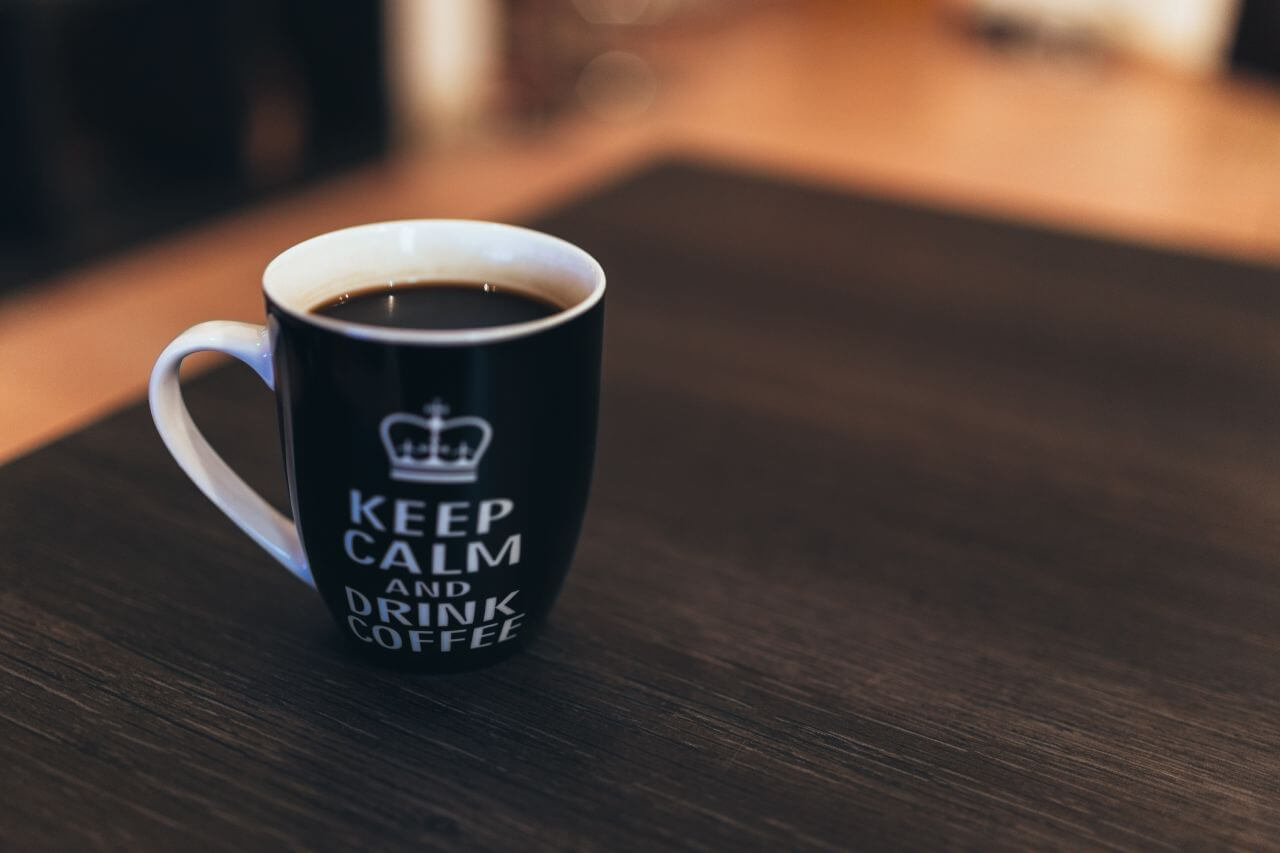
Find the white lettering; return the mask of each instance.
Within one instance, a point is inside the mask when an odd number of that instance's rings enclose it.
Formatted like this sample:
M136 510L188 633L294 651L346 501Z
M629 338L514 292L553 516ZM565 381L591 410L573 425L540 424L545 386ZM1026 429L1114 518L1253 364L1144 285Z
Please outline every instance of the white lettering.
M489 597L485 600L484 613L482 621L488 622L493 620L498 613L509 616L517 614L515 610L507 606L510 601L519 593L519 590L513 590L500 601L496 596Z
M477 520L477 533L482 535L488 533L492 522L497 521L509 515L514 507L513 501L506 499L489 499L480 502Z
M516 565L520 562L521 534L516 533L507 538L499 553L495 556L490 553L483 542L471 542L467 544L467 573L479 572L481 560L490 567L494 567L505 561L511 565Z
M498 637L498 642L505 642L513 638L516 630L520 625L520 620L523 614L520 616L512 617L504 621Z
M366 543L374 543L373 537L362 530L352 529L346 532L344 536L344 550L349 559L358 564L363 565L368 565L374 563L374 558L368 555L360 556L355 553L354 545L357 538Z
M426 631L415 629L409 631L410 648L414 652L421 652L424 641L428 643L433 642L433 631Z
M385 625L375 625L372 630L372 636L379 646L391 650L399 649L402 646L403 642L398 632L391 628Z
M432 575L442 576L457 575L463 574L461 570L449 570L446 566L446 546L442 543L437 543L432 545Z
M426 505L422 500L396 499L394 507L394 520L393 527L395 534L405 536L421 536L425 534L421 527L411 527L411 523L419 523L425 520L425 515L414 511L424 509Z
M353 635L359 640L363 642L372 642L372 638L361 633L357 626L361 626L367 628L367 623L354 614L350 614L347 618L349 627Z
M486 647L492 644L492 633L496 626L495 624L488 624L474 628L471 634L470 649ZM489 639L489 643L484 641Z
M380 622L389 623L395 621L410 627L414 623L403 615L411 611L411 607L407 602L381 597L376 598Z
M372 605L368 598L360 592L348 586L345 589L346 596L350 610L359 615L369 615L372 611Z
M455 522L464 523L468 520L464 510L469 506L468 502L441 502L437 508L436 535L440 537L457 537L465 535L466 531L452 529ZM462 513L455 513L455 510L462 510Z
M469 632L465 629L452 629L439 632L441 639L440 647L442 651L447 652L451 650L454 644L463 641Z
M400 540L393 540L378 568L385 570L394 567L406 568L411 574L422 574L421 570L412 551L406 543Z
M351 523L357 525L363 524L362 519L366 519L373 528L379 531L385 531L385 527L378 517L373 513L373 509L385 502L385 497L376 495L366 500L362 497L360 490L352 489L350 493L350 509Z
M476 601L468 601L462 603L461 613L453 604L445 603L438 605L438 614L437 625L442 627L451 623L471 625L475 620Z

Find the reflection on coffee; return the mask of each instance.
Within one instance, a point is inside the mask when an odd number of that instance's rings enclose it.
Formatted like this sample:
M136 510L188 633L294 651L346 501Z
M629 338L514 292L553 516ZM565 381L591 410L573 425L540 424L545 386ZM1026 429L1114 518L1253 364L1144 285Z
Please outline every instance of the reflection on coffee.
M479 328L516 324L539 319L558 312L561 307L528 292L493 282L434 281L376 284L354 288L337 298L312 309L312 313L348 322L388 327L436 330Z

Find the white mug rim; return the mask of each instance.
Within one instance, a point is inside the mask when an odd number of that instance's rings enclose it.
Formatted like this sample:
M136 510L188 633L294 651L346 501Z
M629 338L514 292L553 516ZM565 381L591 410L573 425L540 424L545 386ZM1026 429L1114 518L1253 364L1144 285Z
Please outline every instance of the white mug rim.
M351 338L395 344L449 346L484 344L530 336L564 324L589 311L603 298L606 286L605 272L597 260L579 247L563 239L530 228L482 220L429 218L380 221L329 231L300 242L278 254L264 269L261 288L269 303L296 320ZM324 300L302 305L295 271L291 269L322 253L330 254L340 246L365 237L387 238L389 232L403 233L407 230L440 232L491 240L495 246L500 244L519 245L549 261L554 257L566 276L571 268L583 295L567 307L545 317L520 323L486 327L440 330L377 326L338 319L314 313L313 309ZM412 278L416 281L430 281L432 277L428 274ZM456 280L457 274L439 279Z

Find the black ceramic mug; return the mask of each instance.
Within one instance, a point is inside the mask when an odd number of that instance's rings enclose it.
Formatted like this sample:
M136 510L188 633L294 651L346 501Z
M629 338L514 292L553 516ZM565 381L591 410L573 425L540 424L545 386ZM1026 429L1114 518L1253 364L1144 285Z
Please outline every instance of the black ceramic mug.
M387 663L432 673L468 669L494 662L519 649L546 617L570 564L585 510L595 448L605 280L601 266L581 249L551 236L512 226L470 221L420 220L365 225L319 236L287 250L268 265L263 280L268 326L222 321L202 323L179 335L160 356L150 379L150 403L156 426L175 459L201 490L256 542L321 595L345 636L359 649ZM276 511L242 481L209 446L192 421L181 396L177 371L184 356L202 350L221 351L250 365L275 390L293 521ZM497 281L561 307L548 317L511 325L447 331L362 325L311 313L349 290L377 281ZM467 444L464 458L443 458L430 448Z

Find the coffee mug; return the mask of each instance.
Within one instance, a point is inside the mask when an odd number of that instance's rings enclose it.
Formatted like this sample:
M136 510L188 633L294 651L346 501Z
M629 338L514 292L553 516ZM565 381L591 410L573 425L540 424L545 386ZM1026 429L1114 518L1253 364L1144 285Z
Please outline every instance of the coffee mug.
M267 326L225 321L204 322L180 334L161 354L150 377L150 406L157 429L176 461L201 490L249 536L321 596L351 645L381 662L425 672L461 671L496 662L522 647L547 616L571 562L587 502L596 438L605 282L603 269L588 253L564 241L529 229L478 221L412 220L358 226L315 237L282 252L264 271ZM275 392L292 520L279 513L228 467L195 427L181 396L178 367L185 356L210 349L248 363ZM472 329L437 330L363 325L311 312L351 289L374 282L499 281L559 307L555 313L527 322ZM433 449L450 443L471 448L463 457L440 459Z

